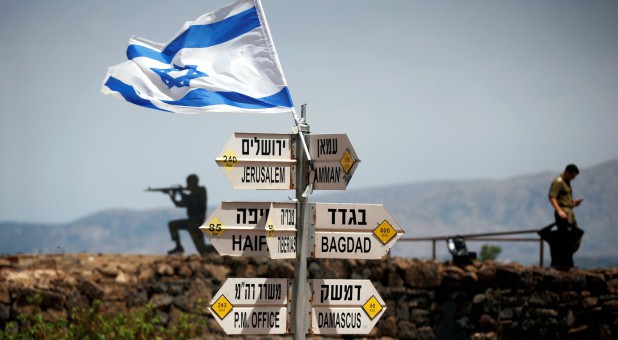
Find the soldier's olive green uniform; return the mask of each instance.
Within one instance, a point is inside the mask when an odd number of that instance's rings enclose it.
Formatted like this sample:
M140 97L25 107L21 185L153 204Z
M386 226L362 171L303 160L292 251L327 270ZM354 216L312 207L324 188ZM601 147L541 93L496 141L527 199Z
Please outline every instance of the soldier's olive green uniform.
M567 215L568 226L565 222L555 211L554 213L556 221L559 228L564 227L572 227L579 228L573 212L574 202L572 193L572 189L570 183L563 179L561 175L554 179L552 183L549 192L549 197L556 198L558 204L561 208Z

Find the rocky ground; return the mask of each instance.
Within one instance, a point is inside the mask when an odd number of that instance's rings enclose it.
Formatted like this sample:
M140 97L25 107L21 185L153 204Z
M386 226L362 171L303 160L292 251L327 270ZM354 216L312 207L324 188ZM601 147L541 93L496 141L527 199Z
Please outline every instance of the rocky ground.
M434 261L393 257L378 261L352 260L322 260L309 262L310 278L351 279L370 279L389 307L367 338L430 339L483 339L584 338L607 339L618 338L618 268L560 271L555 269L499 263L491 261L460 267ZM33 310L31 296L39 295L37 310L47 319L68 318L72 308L92 306L93 301L101 301L102 312L111 315L132 310L148 303L153 305L164 324L172 328L184 315L194 315L204 321L203 338L226 338L223 331L205 308L214 294L228 277L250 277L293 278L293 261L211 256L180 256L89 254L63 254L59 255L8 255L0 257L0 329L4 330L9 323L23 327L13 331L25 331L26 325L20 324L20 316Z

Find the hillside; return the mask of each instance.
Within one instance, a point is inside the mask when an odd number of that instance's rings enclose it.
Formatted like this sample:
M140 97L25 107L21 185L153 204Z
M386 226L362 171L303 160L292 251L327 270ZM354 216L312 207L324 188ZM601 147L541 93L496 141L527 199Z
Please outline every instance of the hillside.
M383 203L406 232L405 237L417 237L537 229L552 222L553 214L546 197L549 183L557 173L540 173L501 180L439 181L420 183L413 183L332 193L316 192L310 200L321 202ZM0 254L29 253L71 253L76 252L150 254L164 254L172 245L167 232L167 221L183 217L183 210L170 208L139 211L120 209L103 211L67 224L51 225L6 222L0 223ZM604 257L618 260L618 233L615 229L618 216L618 160L581 170L581 174L573 183L575 195L586 200L576 211L579 223L586 231L582 246L577 256L583 261L578 265L588 267L595 266L595 258ZM539 243L495 243L504 249L499 259L520 261L525 264L538 264ZM392 253L401 256L427 258L432 255L429 242L421 243L398 242ZM193 247L186 234L181 233L187 252L194 252ZM440 258L449 257L445 246L439 245L437 250ZM474 242L468 245L469 249L478 251L481 244ZM615 260L609 265L618 265Z
M102 253L163 254L172 245L167 230L167 221L183 217L184 211L171 208L139 211L124 209L107 210L88 216L67 224L52 225L5 222L0 224L0 253L8 254L23 253L72 253L79 252Z
M540 173L501 180L440 181L397 185L387 187L363 189L313 197L315 201L328 202L383 203L407 233L403 237L419 237L538 229L553 222L553 213L547 198L548 186L557 173ZM618 159L594 167L581 169L581 173L572 183L575 196L584 198L584 203L576 209L577 222L586 232L578 257L598 257L605 256L618 258L616 222L618 222ZM500 258L513 259L527 263L538 263L539 245L535 243L501 243L495 243L504 249ZM431 255L430 243L400 243L395 246L395 254L410 257L427 257ZM448 256L445 246L438 246L438 255ZM474 250L480 249L480 244L474 243L467 245ZM522 235L529 238L537 235Z

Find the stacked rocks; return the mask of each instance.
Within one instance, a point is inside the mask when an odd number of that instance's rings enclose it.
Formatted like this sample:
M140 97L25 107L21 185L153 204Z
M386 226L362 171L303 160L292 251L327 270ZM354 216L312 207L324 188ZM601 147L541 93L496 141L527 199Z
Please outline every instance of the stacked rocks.
M344 279L367 279L372 281L388 307L369 337L374 338L422 339L449 338L491 339L554 338L584 338L609 339L618 337L618 268L560 271L550 268L489 261L461 267L435 261L393 257L378 261L352 260L309 260L310 278ZM14 255L0 257L0 329L10 321L17 321L20 315L33 310L32 296L39 296L36 307L46 319L67 318L72 307L88 307L96 300L102 301L102 312L110 314L124 312L151 303L164 323L169 327L177 324L182 313L202 315L211 298L228 277L255 277L292 278L294 274L293 261L222 257L216 254L209 256L107 255L98 254L67 254L63 255ZM206 316L206 337L222 338L226 335L211 316Z

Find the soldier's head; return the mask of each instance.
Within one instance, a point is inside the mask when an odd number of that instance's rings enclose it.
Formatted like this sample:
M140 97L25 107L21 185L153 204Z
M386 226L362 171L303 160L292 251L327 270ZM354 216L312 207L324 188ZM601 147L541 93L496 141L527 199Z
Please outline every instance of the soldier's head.
M574 164L570 164L568 165L567 165L563 174L564 179L568 180L568 181L572 180L579 174L579 170L577 166Z
M190 174L186 179L187 187L188 189L197 188L199 183L199 179L197 175L193 174Z

